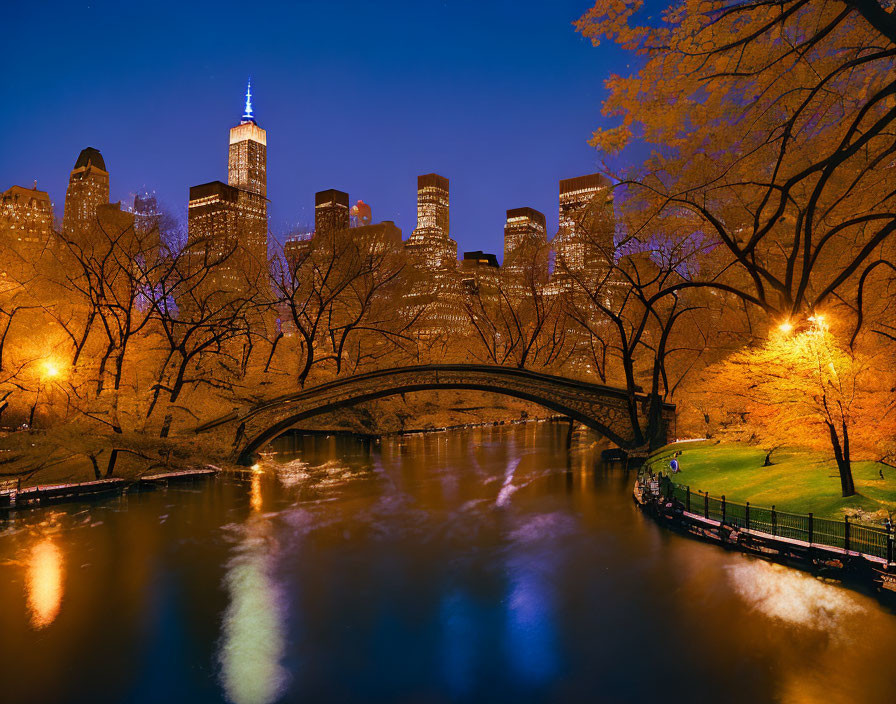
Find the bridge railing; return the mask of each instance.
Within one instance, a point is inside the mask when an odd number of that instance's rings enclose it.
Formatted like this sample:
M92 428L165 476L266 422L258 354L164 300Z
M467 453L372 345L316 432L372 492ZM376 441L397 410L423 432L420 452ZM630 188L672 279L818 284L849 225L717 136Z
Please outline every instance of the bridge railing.
M674 499L688 512L728 526L765 534L773 537L799 541L811 545L820 545L871 556L885 560L889 563L894 562L894 528L858 522L846 516L841 520L817 517L813 513L803 514L780 511L775 506L767 507L729 501L725 496L711 496L708 492L692 490L689 486L676 483L663 474L653 475L659 478L651 483L650 475L645 472L638 476L642 485L658 499Z

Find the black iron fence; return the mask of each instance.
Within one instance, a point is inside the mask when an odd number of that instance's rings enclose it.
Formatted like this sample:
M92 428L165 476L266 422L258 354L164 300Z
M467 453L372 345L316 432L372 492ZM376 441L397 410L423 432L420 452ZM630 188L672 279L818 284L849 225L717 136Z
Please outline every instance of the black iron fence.
M692 491L689 486L678 485L662 475L652 481L646 476L640 479L650 489L665 497L677 500L687 511L730 526L763 533L776 537L797 540L805 543L827 546L860 553L884 559L891 563L894 559L894 535L892 527L882 527L851 521L847 515L841 520L815 517L812 513L796 514L777 510L774 505L770 508L728 501L724 495L717 497L711 496L706 492Z

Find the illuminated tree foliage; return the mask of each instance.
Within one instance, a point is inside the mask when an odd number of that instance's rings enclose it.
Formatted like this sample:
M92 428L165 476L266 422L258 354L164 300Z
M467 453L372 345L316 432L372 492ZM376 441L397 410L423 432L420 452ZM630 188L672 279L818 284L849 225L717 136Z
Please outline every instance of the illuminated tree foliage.
M616 199L650 227L668 217L689 218L691 228L715 248L692 279L675 287L707 286L738 296L779 319L799 315L839 302L858 310L857 289L863 276L887 276L886 248L896 228L896 139L896 20L892 5L870 0L684 0L665 11L660 22L639 25L642 0L599 1L576 25L595 44L606 38L639 55L640 68L634 75L610 77L604 112L619 119L617 125L595 131L591 144L608 152L619 151L636 138L655 146L641 168L619 175L626 199Z
M883 361L839 343L823 319L816 316L805 329L795 330L785 324L763 344L744 348L708 372L703 392L716 397L729 418L728 428L740 436L773 447L787 445L815 448L832 453L838 469L843 497L856 493L852 472L852 459L879 459L887 456L895 425L896 406L892 392L892 372Z

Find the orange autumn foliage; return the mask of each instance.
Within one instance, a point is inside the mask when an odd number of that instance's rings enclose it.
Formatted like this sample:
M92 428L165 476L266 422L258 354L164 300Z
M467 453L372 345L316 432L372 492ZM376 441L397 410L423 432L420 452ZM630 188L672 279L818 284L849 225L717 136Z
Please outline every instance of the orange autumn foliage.
M641 166L621 175L617 209L642 220L642 227L662 230L665 218L689 219L691 233L698 233L714 250L690 285L710 287L762 308L773 319L807 313L842 299L855 311L859 280L872 266L883 276L896 227L896 60L896 18L891 4L868 0L683 0L664 11L660 19L642 18L642 0L600 1L576 23L577 29L596 44L608 39L637 54L640 68L630 76L611 76L603 111L618 124L595 131L590 144L609 153L624 149L632 139L651 144L655 150Z

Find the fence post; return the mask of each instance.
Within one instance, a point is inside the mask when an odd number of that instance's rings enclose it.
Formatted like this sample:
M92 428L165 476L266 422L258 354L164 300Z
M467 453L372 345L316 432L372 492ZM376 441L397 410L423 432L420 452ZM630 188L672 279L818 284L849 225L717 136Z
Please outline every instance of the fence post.
M893 562L894 552L894 542L893 531L892 527L888 526L887 531L887 559L888 565Z
M850 548L850 530L849 517L844 515L844 549L848 552Z
M776 525L777 523L776 518L776 514L775 505L772 505L771 510L771 514L772 536L776 535Z
M686 488L686 509L689 513L691 508L690 503L690 488L688 485Z
M745 508L745 527L748 531L750 527L750 505L747 500Z
M704 492L704 517L708 519L709 515L709 499L708 492Z
M813 542L814 524L813 517L813 513L810 512L808 515L808 543L811 545Z
M722 518L721 522L724 524L726 521L726 500L725 495L721 495L721 514Z

